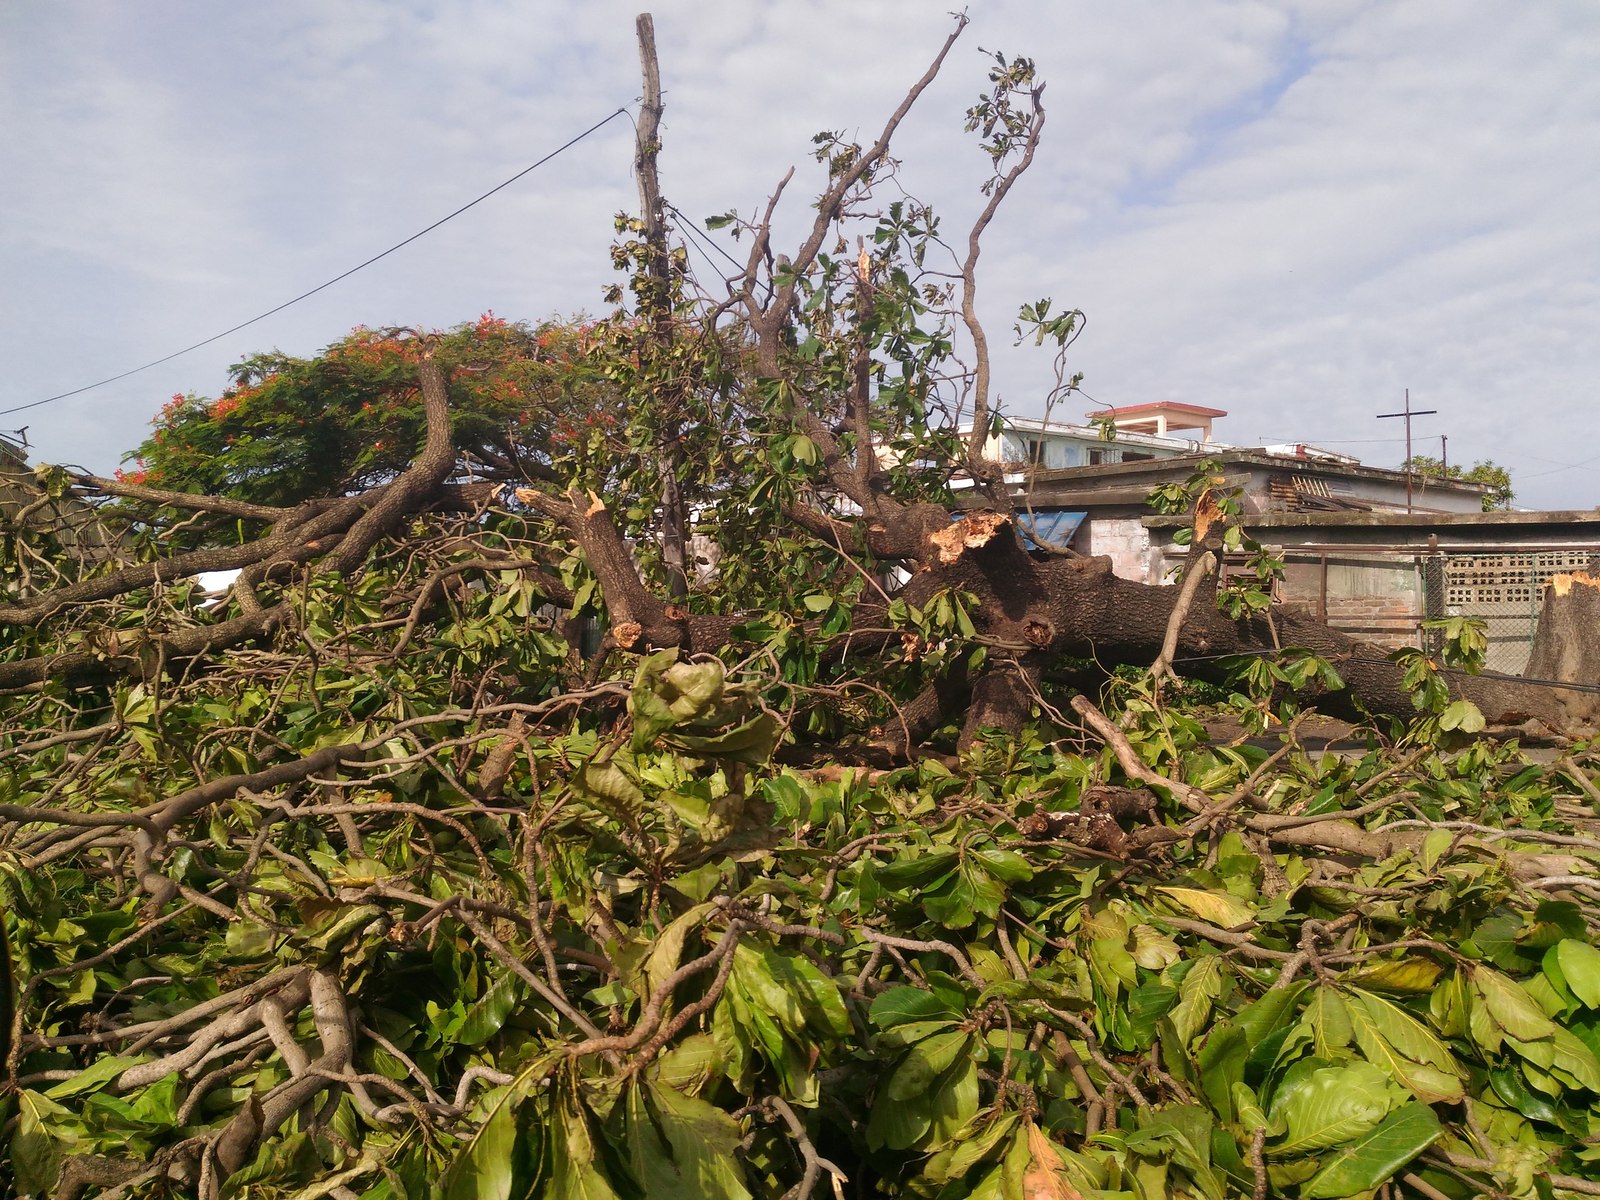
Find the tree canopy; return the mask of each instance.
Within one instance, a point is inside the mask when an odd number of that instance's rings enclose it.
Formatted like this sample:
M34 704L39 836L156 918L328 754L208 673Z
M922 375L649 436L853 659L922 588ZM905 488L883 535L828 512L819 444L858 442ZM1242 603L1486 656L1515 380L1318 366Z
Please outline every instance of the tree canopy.
M698 287L656 207L618 221L616 313L531 327L486 317L446 333L359 330L314 359L255 357L218 399L178 398L121 479L41 467L34 503L72 509L104 537L13 519L0 542L0 1044L5 1185L17 1196L483 1198L1129 1197L1583 1196L1600 1190L1591 1142L1600 1121L1599 751L1545 687L1474 675L1482 633L1460 618L1440 624L1440 654L1381 652L1270 606L1271 553L1254 546L1255 582L1217 584L1219 556L1245 547L1225 479L1204 467L1164 499L1192 512L1191 559L1180 587L1118 581L1106 562L1021 542L1014 485L979 452L994 415L988 341L975 306L980 239L1041 145L1044 89L1029 61L998 55L965 123L979 138L978 216L958 238L892 184L892 138L967 24L964 18L872 143L818 136L819 196L800 243L779 254L772 227L788 178L761 208L715 220L747 259L719 291ZM1063 350L1077 318L1032 300L1019 327ZM1515 720L1558 740L1553 756L1476 735ZM238 570L225 595L207 596L196 574ZM1314 706L1355 716L1332 736ZM659 148L641 122L641 171Z
M118 474L124 482L227 496L268 506L365 489L392 479L410 463L424 430L424 405L416 374L425 343L407 330L358 328L311 360L274 353L258 354L231 368L232 385L215 399L177 394L157 416L151 436L125 458L137 465ZM619 401L589 357L602 335L590 321L548 322L535 326L504 320L487 311L479 320L427 338L427 350L448 378L452 443L464 466L500 476L551 478L552 459L582 454L603 438L619 423Z
M1428 478L1456 480L1484 485L1486 489L1482 502L1484 511L1510 508L1515 495L1509 471L1490 460L1479 461L1469 468L1456 464L1446 464L1440 459L1424 455L1416 455L1408 460L1406 469Z

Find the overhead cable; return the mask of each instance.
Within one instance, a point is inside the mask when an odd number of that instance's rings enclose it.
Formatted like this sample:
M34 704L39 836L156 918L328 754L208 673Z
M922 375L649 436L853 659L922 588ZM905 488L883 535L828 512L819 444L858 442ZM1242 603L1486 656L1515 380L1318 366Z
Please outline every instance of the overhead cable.
M221 332L147 363L93 383L25 404L0 410L0 416L16 413L81 394L124 379L192 352L268 318L328 288L419 239L514 183L585 139L616 118L627 113L627 108L619 108L526 168L421 230L336 276L272 308Z

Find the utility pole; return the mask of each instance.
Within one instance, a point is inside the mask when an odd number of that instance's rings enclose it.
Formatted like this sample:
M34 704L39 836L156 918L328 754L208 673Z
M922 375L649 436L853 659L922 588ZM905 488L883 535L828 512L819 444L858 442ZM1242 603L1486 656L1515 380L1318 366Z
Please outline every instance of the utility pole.
M1414 416L1437 414L1437 410L1411 410L1409 400L1409 387L1404 392L1405 399L1404 410L1396 413L1378 414L1378 419L1404 418L1405 428L1405 461L1407 492L1407 513L1413 512L1413 491L1412 438L1411 421Z
M1448 452L1447 447L1448 439L1448 435L1441 435L1441 474L1447 478L1449 477L1448 468Z

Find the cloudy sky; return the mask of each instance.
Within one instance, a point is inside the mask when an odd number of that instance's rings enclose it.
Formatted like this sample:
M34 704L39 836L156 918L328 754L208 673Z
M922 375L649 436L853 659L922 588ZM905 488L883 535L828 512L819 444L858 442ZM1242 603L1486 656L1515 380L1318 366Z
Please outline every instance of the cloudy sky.
M1033 56L1047 82L1048 123L1040 158L987 239L980 286L991 331L1005 333L1020 303L1048 295L1089 315L1074 361L1095 401L1118 405L1172 398L1228 410L1215 435L1236 444L1306 440L1393 467L1403 458L1400 422L1376 420L1411 391L1418 451L1508 465L1525 506L1590 509L1600 500L1600 9L1590 0L1121 0L973 0L972 23L900 141L904 186L943 207L952 233L974 209L985 163L959 126L985 75L980 48ZM0 408L11 409L111 376L216 334L335 276L450 212L639 96L633 17L645 0L283 0L249 5L177 0L9 0L0 13ZM635 207L629 120L621 117L559 158L414 244L284 312L158 367L83 394L0 417L0 430L24 427L36 457L110 470L172 392L217 393L229 364L258 349L311 354L360 323L448 326L489 310L518 319L601 309L613 212ZM815 177L808 138L825 127L872 135L947 33L949 0L657 0L655 16L667 104L662 174L667 199L692 217L755 207L793 164L792 202ZM1050 377L1046 357L996 337L998 388L1010 411L1036 414Z

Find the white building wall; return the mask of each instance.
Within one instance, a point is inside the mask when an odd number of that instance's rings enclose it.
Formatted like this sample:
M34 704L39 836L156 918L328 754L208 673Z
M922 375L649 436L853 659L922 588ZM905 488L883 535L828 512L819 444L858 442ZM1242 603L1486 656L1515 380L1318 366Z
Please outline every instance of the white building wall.
M1152 584L1168 582L1165 576L1165 560L1159 548L1152 544L1149 531L1138 516L1091 518L1088 524L1089 555L1111 558L1114 574L1125 579Z

